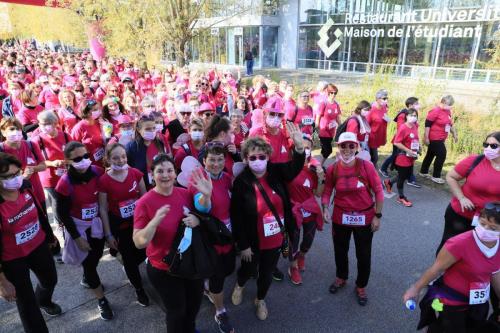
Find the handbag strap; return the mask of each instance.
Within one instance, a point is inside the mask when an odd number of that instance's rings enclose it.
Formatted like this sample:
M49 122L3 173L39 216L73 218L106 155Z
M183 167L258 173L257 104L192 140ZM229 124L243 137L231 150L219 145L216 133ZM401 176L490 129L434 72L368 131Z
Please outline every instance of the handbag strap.
M271 211L279 225L281 232L284 233L285 231L283 224L275 207L272 203L267 193L260 182L258 180L255 182L262 196L268 207Z

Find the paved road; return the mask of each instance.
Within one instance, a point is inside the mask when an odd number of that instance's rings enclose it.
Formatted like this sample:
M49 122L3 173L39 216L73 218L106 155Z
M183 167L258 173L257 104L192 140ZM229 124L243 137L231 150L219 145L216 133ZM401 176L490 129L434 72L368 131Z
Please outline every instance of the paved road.
M227 307L238 332L371 332L415 332L418 313L412 313L404 308L401 302L403 292L431 262L442 231L444 211L450 196L443 191L424 187L420 189L407 189L408 197L414 201L414 208L406 208L397 204L394 198L386 199L382 228L374 237L371 279L368 288L369 302L366 307L360 307L356 302L353 290L355 277L355 261L351 260L351 272L348 286L335 295L328 294L328 287L335 274L330 225L317 235L313 248L307 258L307 270L303 275L303 286L294 286L287 280L273 283L267 298L269 316L267 321L261 322L255 316L252 301L255 296L256 289L254 281L249 281L242 306L234 307L230 302L230 293L234 284L234 277L226 284ZM134 302L135 296L119 263L107 254L99 265L99 271L116 316L115 320L106 323L99 318L95 302L90 293L78 284L82 269L65 265L58 265L59 281L53 299L62 306L64 313L61 317L47 319L50 332L94 333L115 332L165 332L164 314L156 304L144 309ZM0 333L22 332L16 307L0 300ZM213 318L214 308L208 301L204 300L199 314L198 327L201 332L217 332ZM286 270L286 262L281 259L279 264L282 270ZM353 243L350 255L354 259Z

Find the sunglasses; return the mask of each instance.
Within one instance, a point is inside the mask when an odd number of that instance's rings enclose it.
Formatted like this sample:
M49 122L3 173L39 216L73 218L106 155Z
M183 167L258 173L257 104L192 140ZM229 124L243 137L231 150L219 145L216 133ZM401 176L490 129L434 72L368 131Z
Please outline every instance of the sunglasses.
M248 156L247 160L248 159L250 161L256 161L258 159L262 161L267 159L267 155L260 154L258 155L254 155Z
M381 99L383 100L388 100L388 97L384 97L384 98Z
M327 93L330 95L337 95L337 92L331 91Z
M487 203L484 208L488 210L495 210L496 212L500 212L500 204L491 203Z
M72 161L77 162L77 163L82 161L84 159L88 159L90 158L90 154L89 153L85 153L84 155L71 159Z
M301 98L308 98L311 96L309 95L301 95Z
M200 86L208 86L208 84L206 83L201 83Z
M147 108L155 108L155 106L153 105L145 105L142 107Z
M283 113L271 112L269 114L270 117L278 117L283 118L284 116L284 114Z
M97 104L97 101L93 100L88 100L86 103L86 105L90 107Z
M179 112L181 116L190 116L191 114L191 112Z
M213 115L213 113L211 112L205 112L207 113L203 113L202 116L206 118L212 117Z
M484 142L483 144L483 148L488 148L488 146L492 148L493 149L497 149L499 146L499 144L494 143L490 143Z
M205 145L206 148L210 149L214 147L223 148L225 147L225 144L221 142L217 141L210 141L212 142L207 142Z
M346 144L348 143L342 143L339 145L341 149L345 149L347 148L351 149L351 150L356 148L357 146L356 144L352 143Z

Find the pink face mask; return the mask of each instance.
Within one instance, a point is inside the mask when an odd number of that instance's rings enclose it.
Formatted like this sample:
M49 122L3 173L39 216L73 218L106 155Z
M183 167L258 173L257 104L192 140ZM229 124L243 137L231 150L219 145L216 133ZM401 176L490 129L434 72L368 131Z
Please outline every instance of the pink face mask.
M269 127L274 128L280 127L279 126L281 122L281 118L277 117L273 117L267 116L266 119L266 123Z
M266 170L267 166L267 160L263 160L257 159L257 160L248 162L249 168L253 171L260 174L261 173L262 173Z
M478 237L481 241L488 242L493 242L498 241L498 240L500 236L500 232L498 231L488 230L484 228L481 224L479 224L475 227L475 231Z
M22 184L23 180L23 176L21 175L19 175L15 177L10 179L2 180L2 184L4 188L4 189L11 190L16 190L20 188Z
M6 136L7 141L12 142L18 142L22 140L23 138L21 131L14 131L10 133Z
M54 126L52 125L40 125L40 129L42 133L47 134L53 133L52 132L54 128Z
M500 147L496 149L490 148L492 147L487 147L486 149L485 147L483 151L485 156L488 160L493 160L500 156Z

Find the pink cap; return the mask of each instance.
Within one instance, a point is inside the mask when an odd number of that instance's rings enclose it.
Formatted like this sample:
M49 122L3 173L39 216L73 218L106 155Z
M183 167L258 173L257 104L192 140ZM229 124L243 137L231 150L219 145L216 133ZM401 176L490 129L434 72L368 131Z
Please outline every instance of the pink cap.
M207 111L215 111L215 107L210 103L206 102L202 104L201 105L198 110L198 114L199 113Z
M264 107L263 110L264 112L268 114L268 113L272 112L284 114L284 109L280 108L274 108L268 107Z

